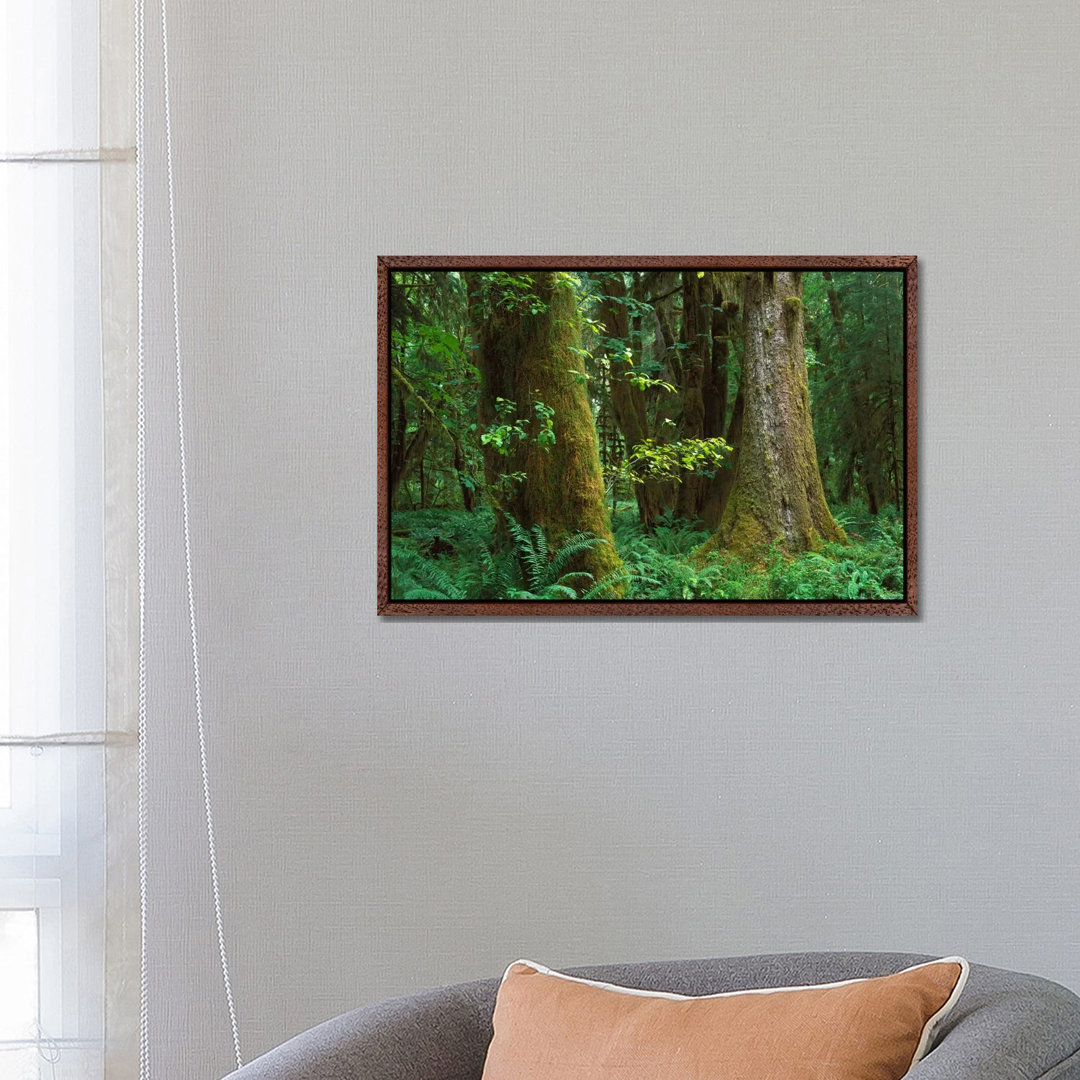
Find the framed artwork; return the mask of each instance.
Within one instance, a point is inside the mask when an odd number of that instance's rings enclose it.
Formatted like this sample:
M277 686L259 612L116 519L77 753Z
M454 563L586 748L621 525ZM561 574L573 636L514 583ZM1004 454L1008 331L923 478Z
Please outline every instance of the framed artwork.
M915 615L917 611L917 278L915 257L429 257L385 256L378 259L378 613L393 616L596 615Z

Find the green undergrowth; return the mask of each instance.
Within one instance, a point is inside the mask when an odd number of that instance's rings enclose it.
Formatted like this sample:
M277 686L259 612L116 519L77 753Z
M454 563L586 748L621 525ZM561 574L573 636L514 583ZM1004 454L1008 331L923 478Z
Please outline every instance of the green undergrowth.
M622 586L626 600L848 600L901 599L903 595L902 524L892 507L873 517L859 504L840 508L834 513L849 535L848 543L828 543L819 551L790 556L774 545L754 557L736 557L721 551L701 562L693 556L710 535L704 524L664 516L648 531L640 525L634 503L621 504L613 518L614 542L627 571L596 582L590 574L573 571L574 558L605 541L584 532L553 546L539 527L527 530L510 521L503 541L497 542L494 516L490 510L465 511L433 510L394 513L392 535L391 586L394 599L433 600L549 599L560 600L611 598L613 586Z
M790 556L774 545L754 557L737 557L721 551L700 562L692 556L709 538L708 530L699 522L662 519L651 533L643 529L632 511L617 514L614 530L617 547L630 574L628 599L714 600L834 600L902 599L903 593L902 527L894 511L887 510L873 518L858 507L835 515L848 531L849 542L825 544L820 551Z
M559 544L551 544L540 525L527 530L513 520L506 521L506 537L498 539L494 515L489 511L428 511L395 514L391 550L391 594L394 599L440 601L489 600L585 600L609 598L627 579L626 572L610 573L599 580L591 573L575 569L582 556L608 541L583 531L563 539Z

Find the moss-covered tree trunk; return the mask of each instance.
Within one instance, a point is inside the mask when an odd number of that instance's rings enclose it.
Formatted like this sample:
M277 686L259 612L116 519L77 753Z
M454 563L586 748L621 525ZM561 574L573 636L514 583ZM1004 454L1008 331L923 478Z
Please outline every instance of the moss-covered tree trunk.
M514 440L509 453L500 455L489 446L484 455L489 484L501 492L497 497L499 512L510 515L524 528L541 525L552 549L577 532L589 532L605 541L580 556L572 568L590 573L596 581L624 569L613 542L600 464L598 436L588 394L581 348L581 319L573 280L563 274L544 272L531 275L536 304L522 303L481 308L476 274L467 280L481 387L479 410L480 425L486 429L498 421L497 398L514 403L515 417L523 422L528 437ZM553 410L554 444L547 445L539 437L543 425L534 411L537 401ZM500 485L500 477L520 475Z
M734 481L716 533L703 550L722 548L741 555L752 553L773 542L780 542L788 552L799 552L845 538L826 503L819 471L812 423L803 340L802 274L790 272L747 273L744 286L743 319L744 336L743 387L745 398L742 432Z

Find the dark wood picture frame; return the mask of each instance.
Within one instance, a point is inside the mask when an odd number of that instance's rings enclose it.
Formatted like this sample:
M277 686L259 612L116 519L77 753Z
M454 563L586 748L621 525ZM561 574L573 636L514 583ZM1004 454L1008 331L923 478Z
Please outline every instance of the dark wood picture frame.
M378 327L377 350L378 407L377 438L377 611L379 615L408 616L745 616L917 616L917 258L913 256L443 256L379 256L378 261ZM903 272L904 460L903 599L891 600L526 600L396 600L391 598L391 510L389 492L391 342L389 308L391 271L408 270L535 271L636 270L640 269L738 271L826 271L887 270Z

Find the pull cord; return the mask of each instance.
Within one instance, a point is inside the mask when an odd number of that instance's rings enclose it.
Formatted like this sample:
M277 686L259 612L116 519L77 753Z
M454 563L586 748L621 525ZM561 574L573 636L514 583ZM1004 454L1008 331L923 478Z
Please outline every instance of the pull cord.
M148 909L147 867L148 829L147 784L147 728L145 595L146 507L145 332L144 309L145 217L145 0L135 0L136 228L138 292L138 416L137 427L139 623L139 869L141 934L140 991L140 1080L151 1080L146 935ZM161 34L163 77L163 101L167 183L177 429L185 571L192 664L194 704L216 934L236 1067L243 1065L233 992L230 977L220 890L202 693L190 523L186 452L174 172L171 115L167 0L161 0Z

